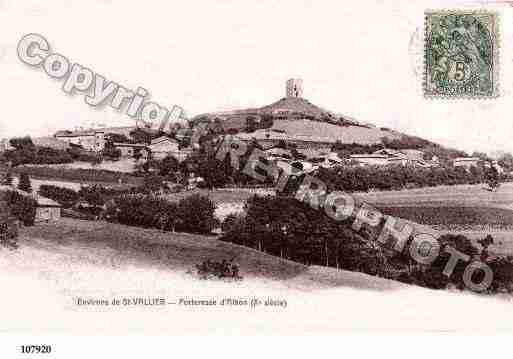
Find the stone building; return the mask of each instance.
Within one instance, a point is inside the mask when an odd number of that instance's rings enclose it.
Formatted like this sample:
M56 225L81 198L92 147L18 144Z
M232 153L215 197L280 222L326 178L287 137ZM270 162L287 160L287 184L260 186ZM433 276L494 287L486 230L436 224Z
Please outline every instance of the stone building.
M288 97L292 97L301 98L303 94L302 87L302 79L288 79L286 83L286 96Z

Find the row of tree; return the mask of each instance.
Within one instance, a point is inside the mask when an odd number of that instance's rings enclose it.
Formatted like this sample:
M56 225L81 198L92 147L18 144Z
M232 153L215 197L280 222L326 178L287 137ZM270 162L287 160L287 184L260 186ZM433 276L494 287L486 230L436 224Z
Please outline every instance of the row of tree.
M451 284L464 289L463 274L468 263L460 260L449 278L443 272L450 255L444 251L447 245L473 258L479 258L490 266L495 275L490 291L495 292L501 290L513 291L513 257L494 258L488 255L487 248L494 241L490 235L479 241L480 246L476 245L465 236L446 234L437 239L440 245L440 254L431 265L420 265L413 260L409 252L413 238L409 238L402 252L393 251L393 241L382 245L377 239L383 228L385 218L376 226L363 225L357 232L352 227L354 217L341 221L336 221L326 215L323 210L317 210L304 203L289 197L261 197L255 196L246 201L245 214L234 214L227 217L221 226L224 232L221 240L245 246L277 256L309 265L319 265L328 266L375 275L436 289L446 288ZM479 271L473 281L478 283L482 278L483 273Z
M506 175L500 178L495 168L488 168L480 166L473 166L468 169L461 167L456 167L449 165L445 166L424 168L420 167L406 166L378 166L358 167L360 166L337 168L320 168L316 177L326 183L330 191L340 190L350 192L358 191L381 190L398 190L410 187L418 188L423 187L443 185L474 184L489 182L493 178L498 185L499 180L506 180Z

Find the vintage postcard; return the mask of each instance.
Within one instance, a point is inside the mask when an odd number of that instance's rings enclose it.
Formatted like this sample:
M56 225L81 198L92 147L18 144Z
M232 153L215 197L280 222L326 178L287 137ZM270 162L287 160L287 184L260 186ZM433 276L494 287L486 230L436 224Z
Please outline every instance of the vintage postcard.
M148 1L143 3L114 0L21 2L0 0L0 55L2 99L0 130L0 326L2 333L142 334L157 335L364 333L377 332L513 332L513 21L513 5L506 1L362 1L349 3L298 1ZM54 342L28 342L13 349L19 357L49 354L58 349Z

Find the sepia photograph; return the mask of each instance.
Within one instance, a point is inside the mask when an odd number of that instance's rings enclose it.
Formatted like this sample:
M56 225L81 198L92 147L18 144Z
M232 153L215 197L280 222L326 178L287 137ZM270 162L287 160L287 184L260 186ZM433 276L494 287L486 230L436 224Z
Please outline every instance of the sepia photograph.
M299 0L232 1L0 0L0 58L2 111L0 123L0 334L35 335L120 336L130 346L129 336L289 336L412 333L440 336L483 333L511 335L513 326L513 1L379 1L340 2ZM78 357L80 350L67 351L59 340L13 339L4 347L6 358L43 357ZM98 351L97 357L113 357L90 345Z

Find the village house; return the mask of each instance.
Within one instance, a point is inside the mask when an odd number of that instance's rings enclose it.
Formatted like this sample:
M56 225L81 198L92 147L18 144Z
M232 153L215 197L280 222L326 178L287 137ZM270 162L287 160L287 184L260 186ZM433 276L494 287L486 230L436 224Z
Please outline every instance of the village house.
M151 143L148 148L153 158L158 159L162 159L169 155L173 156L180 162L184 160L192 151L191 149L181 149L178 140L165 136L161 136L151 141Z
M407 149L399 151L400 150L386 149L387 148L378 150L371 154L359 154L350 156L351 160L359 162L361 166L370 165L376 165L380 166L387 165L394 165L427 167L431 167L433 164L423 159L424 153L419 150Z
M61 140L54 137L33 137L35 138L31 138L34 145L40 147L44 147L51 148L55 150L65 151L69 149L70 149L71 145L67 142Z
M58 203L50 199L43 197L39 195L35 195L34 197L37 202L36 215L35 219L35 223L43 222L58 221L61 217L61 212L62 206Z
M281 148L272 148L265 151L266 157L269 160L279 160L277 159L286 160L290 160L293 158L290 150L285 149Z
M382 154L356 154L350 156L350 159L357 162L362 166L366 166L370 165L381 166L388 165L389 163L389 156Z
M79 129L74 131L64 130L54 134L55 138L65 142L81 146L86 150L95 152L99 152L103 150L105 146L106 140L105 136L111 133L129 136L129 133L136 127L103 127L101 128Z
M0 153L5 151L14 149L15 148L11 146L9 140L7 139L3 139L1 140L0 141Z
M121 157L128 157L133 158L138 151L141 155L141 159L146 159L148 158L148 154L149 152L146 144L140 143L135 144L131 143L116 143L116 142L113 144L115 148L120 150L121 154Z
M453 160L453 166L456 167L464 167L468 169L473 166L477 167L480 161L480 158L476 157L458 157Z
M343 165L345 161L339 157L337 153L333 152L328 152L330 153L323 154L309 159L310 162L320 167L329 168L330 168Z

